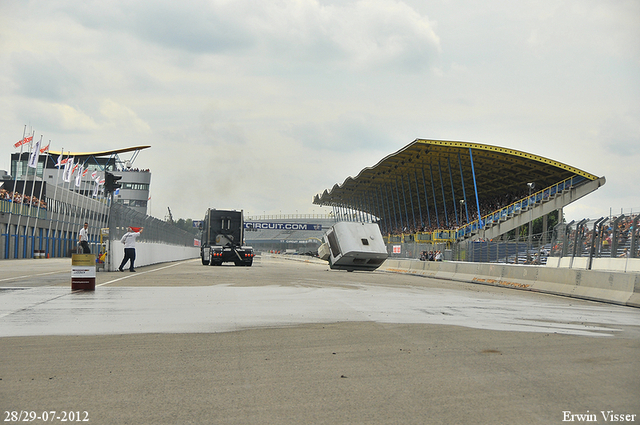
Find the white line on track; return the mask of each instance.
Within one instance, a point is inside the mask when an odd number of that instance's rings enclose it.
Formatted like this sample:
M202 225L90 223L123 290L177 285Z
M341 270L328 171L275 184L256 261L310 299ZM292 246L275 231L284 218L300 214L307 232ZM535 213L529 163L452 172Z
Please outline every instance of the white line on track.
M196 261L191 259L182 262L171 264L170 265L142 272L136 272L120 278L118 278L95 286L98 287L113 283L139 275L153 272L173 267L191 261Z
M71 270L57 270L59 271L54 271L50 272L35 274L30 275L16 276L8 278L0 279L0 282L14 280L33 277L42 276L53 274L56 274L69 271Z

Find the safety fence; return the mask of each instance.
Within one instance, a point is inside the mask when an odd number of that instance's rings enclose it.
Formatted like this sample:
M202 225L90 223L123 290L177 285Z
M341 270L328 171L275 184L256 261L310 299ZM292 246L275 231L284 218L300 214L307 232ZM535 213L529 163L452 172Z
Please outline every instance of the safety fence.
M578 222L573 221L567 224L561 224L555 227L551 251L551 255L555 257L588 257L589 259L598 258L640 258L640 230L638 226L640 213L626 215L622 214L618 216L602 217L596 220L590 219L584 219Z
M84 222L88 223L89 245L92 253L97 255L105 253L106 239L118 239L127 231L127 227L132 226L145 228L139 240L157 242L173 245L194 246L194 238L192 234L171 224L146 215L119 204L111 204L108 198L95 199L65 188L59 187L54 190L52 195L46 197L47 209L16 203L6 200L0 200L0 259L41 258L68 257L78 249L78 233Z
M422 259L427 261L441 252L441 260L515 264L544 264L549 254L551 246L543 234L532 234L531 239L527 236L518 236L496 240L457 241L453 239L444 239L445 233L441 232L440 237L427 239L423 234L421 238L410 237L415 235L392 236L385 238L388 253L391 258Z
M42 208L37 208L32 205L17 203L10 200L0 199L0 213L7 214L12 214L21 215L27 217L36 217L44 220L47 216L47 210Z
M109 221L109 232L112 240L118 240L128 231L128 227L145 227L138 240L141 242L152 242L183 246L194 246L195 243L193 234L177 227L172 224L144 214L122 205L115 203L111 206Z
M46 209L4 200L0 201L3 214L0 215L0 259L38 258L57 257L69 257L77 248L79 231L83 226L83 222L88 222L89 244L96 253L100 244L100 229L106 226L108 217L108 208L104 199L97 200L67 189L57 188L52 195L46 197Z

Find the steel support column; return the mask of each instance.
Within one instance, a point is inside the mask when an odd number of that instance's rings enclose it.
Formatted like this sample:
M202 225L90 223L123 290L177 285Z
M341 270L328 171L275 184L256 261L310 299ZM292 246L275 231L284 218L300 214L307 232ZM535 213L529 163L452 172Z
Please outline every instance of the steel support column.
M428 198L428 194L426 186L426 180L424 172L424 166L422 169L423 184L423 188L425 196L425 203L427 211L428 223L428 227L432 227L431 222L429 207Z
M457 210L455 193L454 190L454 186L453 182L451 166L449 157L447 157L449 172L450 176L450 180L452 192L452 199L454 210L455 221L460 227Z
M430 175L431 179L432 191L434 203L434 207L436 215L436 226L434 227L439 228L440 224L438 212L436 199L435 188L433 177L433 173L431 163L430 165Z
M479 203L478 193L475 172L473 158L472 154L472 150L473 149L469 148L470 159L473 179L475 194L477 208L478 214L478 227L480 228L484 228L484 223L482 222L482 218Z
M458 153L459 167L460 167L461 181L463 192L463 197L465 208L467 224L468 223L470 222L468 208L468 204L466 196L466 192L464 184L463 172L460 153Z
M419 193L417 175L417 173L414 169L414 175L416 187L416 191L417 201L419 209L420 223L420 229L421 231L424 226L424 219L422 214L420 200Z
M449 227L449 223L447 210L446 205L446 200L444 190L443 177L442 179L441 166L439 159L438 161L438 167L440 180L441 184L441 188L443 200L443 206L445 217L445 223L447 227Z

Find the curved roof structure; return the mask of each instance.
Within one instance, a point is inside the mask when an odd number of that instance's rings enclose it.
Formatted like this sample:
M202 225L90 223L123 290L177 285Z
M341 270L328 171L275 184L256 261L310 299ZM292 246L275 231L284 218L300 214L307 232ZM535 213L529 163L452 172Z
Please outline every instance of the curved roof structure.
M76 156L81 157L87 157L91 156L96 157L109 156L119 154L121 153L134 152L138 151L152 147L148 145L146 146L138 146L118 149L105 151L87 152L68 152L64 155ZM63 152L57 151L49 151L48 153L52 155L58 155L63 154Z
M580 176L586 180L597 180L597 176L561 162L513 149L468 142L417 139L398 151L384 158L374 166L363 169L355 178L351 177L314 197L314 204L342 207L368 212L381 218L391 213L396 209L404 215L422 215L422 222L426 222L426 217L434 214L442 218L456 210L456 204L464 198L475 205L475 192L477 188L479 203L511 195L527 194L527 183L535 183L536 190L547 187L573 176Z

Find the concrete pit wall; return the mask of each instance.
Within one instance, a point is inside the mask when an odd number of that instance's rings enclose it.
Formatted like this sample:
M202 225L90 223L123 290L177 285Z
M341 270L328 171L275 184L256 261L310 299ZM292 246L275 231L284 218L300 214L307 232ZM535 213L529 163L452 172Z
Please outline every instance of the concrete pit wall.
M200 247L193 247L179 246L160 243L154 243L136 242L136 251L135 268L160 263L178 261L200 257ZM111 240L110 260L107 260L107 264L106 271L116 271L124 257L124 245L118 240ZM127 262L126 269L129 265Z
M453 262L431 262L403 259L389 259L378 269L382 271L446 279L457 281L520 289L629 306L640 307L640 273L625 273L610 271L601 271L533 266L481 263Z

